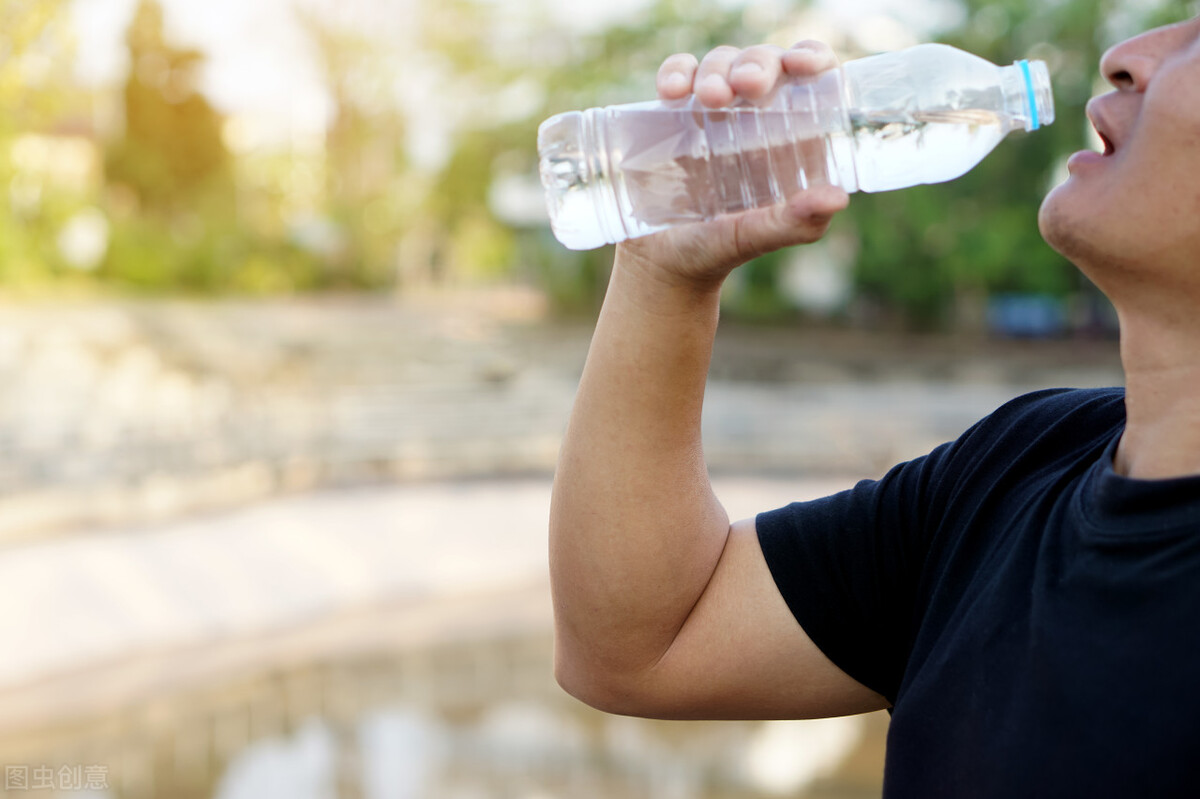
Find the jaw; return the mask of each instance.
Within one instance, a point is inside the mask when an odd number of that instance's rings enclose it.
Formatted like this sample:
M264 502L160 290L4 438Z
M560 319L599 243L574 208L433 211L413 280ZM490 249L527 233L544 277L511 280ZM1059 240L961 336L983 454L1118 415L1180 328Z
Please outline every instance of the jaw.
M1182 177L1175 188L1148 181L1133 182L1120 179L1122 174L1161 174L1153 171L1125 169L1115 159L1109 166L1076 174L1050 192L1043 202L1038 215L1039 230L1048 244L1078 267L1117 306L1165 310L1168 306L1186 308L1200 322L1200 223L1200 190L1183 187L1186 180Z
M1080 177L1073 175L1063 183L1055 187L1044 199L1038 213L1038 224L1042 237L1054 249L1074 264L1095 281L1094 272L1104 272L1100 262L1110 260L1115 253L1100 234L1106 226L1099 224L1093 205L1096 195L1095 186L1084 185Z

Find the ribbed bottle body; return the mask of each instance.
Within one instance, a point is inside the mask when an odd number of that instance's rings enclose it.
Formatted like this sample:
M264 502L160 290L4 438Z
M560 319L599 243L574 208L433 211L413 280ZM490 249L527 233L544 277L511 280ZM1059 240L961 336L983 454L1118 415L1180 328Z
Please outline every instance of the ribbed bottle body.
M842 73L832 70L814 81L784 86L766 106L743 104L724 109L704 109L697 103L637 103L564 114L547 121L540 131L541 171L557 236L569 247L583 249L652 233L675 225L708 220L720 215L775 204L810 186L830 183L857 190L848 143L848 122L842 97Z
M551 118L539 130L540 169L555 235L571 249L587 249L722 215L778 203L811 186L831 183L850 191L881 191L956 178L978 163L1011 129L1033 129L1054 117L1044 64L1001 67L943 44L924 46L854 61L809 80L786 82L766 100L718 109L702 108L695 100L677 103L648 102L571 112Z

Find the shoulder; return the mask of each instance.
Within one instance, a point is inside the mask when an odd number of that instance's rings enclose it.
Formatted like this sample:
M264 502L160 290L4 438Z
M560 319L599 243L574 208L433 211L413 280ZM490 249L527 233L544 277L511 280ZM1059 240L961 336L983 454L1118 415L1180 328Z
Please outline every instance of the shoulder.
M986 452L996 454L1002 451L1014 456L1022 452L1045 451L1066 454L1079 448L1090 449L1109 440L1114 432L1123 427L1125 418L1124 389L1115 387L1087 389L1045 389L1024 394L1004 404L964 433L950 449L949 455L968 453L977 456Z
M990 415L989 419L1000 421L1041 420L1046 421L1084 421L1093 416L1107 418L1124 417L1124 389L1119 387L1082 389L1066 388L1054 388L1035 391L1022 395L1006 403Z
M985 529L987 520L1004 517L997 505L1018 496L1016 483L1042 484L1081 465L1124 419L1123 393L1121 389L1053 390L1031 392L1007 402L956 439L925 455L893 467L878 480L865 480L840 493L759 514L756 531L769 569L790 610L812 641L836 664L855 679L894 702L927 597L927 576L946 567L935 565L948 553L964 553L958 545L967 532Z

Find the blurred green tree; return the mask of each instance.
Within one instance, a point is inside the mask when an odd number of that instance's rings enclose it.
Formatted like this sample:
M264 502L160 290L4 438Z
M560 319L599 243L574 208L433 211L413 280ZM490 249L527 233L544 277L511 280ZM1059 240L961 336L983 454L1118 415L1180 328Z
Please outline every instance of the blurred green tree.
M225 120L198 87L206 56L198 50L179 46L166 39L162 5L156 0L140 0L126 35L130 67L123 89L124 128L121 136L109 144L106 155L106 205L113 227L110 246L99 275L121 286L138 290L273 293L319 286L322 277L312 255L288 240L283 231L262 224L257 201L253 218L242 213L234 160L223 139Z
M130 68L122 90L124 125L122 134L108 145L106 156L107 203L114 226L112 243L100 273L105 278L130 288L154 290L214 290L228 287L246 244L236 227L235 196L230 157L221 136L223 119L198 89L204 57L200 51L173 45L165 37L163 9L158 0L140 0L126 34Z
M928 328L961 323L964 316L980 320L987 296L1000 292L1037 293L1061 297L1094 291L1082 276L1041 239L1035 219L1043 195L1060 174L1065 156L1087 146L1088 129L1080 110L1099 87L1098 61L1102 51L1119 37L1187 15L1184 2L1133 3L1116 0L1066 0L1057 4L1030 0L961 0L965 23L941 35L940 40L1002 64L1024 57L1046 59L1051 69L1058 115L1056 123L1032 135L1015 134L964 177L946 184L854 198L847 216L859 233L861 248L855 275L859 296L897 314L904 325ZM1112 30L1114 20L1119 20L1122 30Z
M0 281L7 289L39 283L55 272L60 260L54 241L62 222L80 206L80 184L87 181L86 155L75 142L66 145L73 158L71 163L56 162L55 138L67 132L75 136L86 123L67 118L70 111L86 106L87 97L72 85L70 77L72 47L69 26L63 21L64 0L6 0L0 4L0 226Z
M960 0L960 22L936 38L1004 64L1025 56L1050 62L1059 113L1058 123L1032 136L1015 135L964 178L948 184L877 195L858 195L839 223L860 238L853 279L861 307L881 310L861 318L891 319L904 326L929 328L982 319L988 296L1000 292L1029 292L1064 297L1089 289L1084 280L1040 239L1036 223L1037 207L1069 153L1086 146L1087 130L1080 110L1096 89L1097 63L1102 50L1122 35L1187 14L1186 4L1178 0L1067 0L1046 4L1035 0ZM533 169L532 145L536 123L553 112L653 96L653 73L663 55L681 50L701 54L716 43L747 44L771 38L796 20L801 6L776 15L723 3L656 0L618 23L587 31L570 28L546 8L532 5L528 12L543 19L525 42L505 42L495 32L521 27L503 23L503 5L475 0L444 0L423 6L423 39L452 66L455 80L486 89L488 98L504 98L506 88L532 77L542 87L542 100L530 114L495 125L481 107L478 126L464 125L456 135L453 154L432 185L425 212L442 238L452 241L461 236L465 221L495 212L487 207L489 182L501 169ZM541 272L539 279L566 297L590 296L601 283L609 251L575 254L557 250L544 234L534 245L515 248ZM790 258L785 253L750 264L733 290L733 309L758 317L787 313L790 306L779 285ZM549 246L550 254L531 255ZM445 244L434 251L453 251Z
M364 287L388 284L395 279L397 245L404 231L404 207L409 186L405 148L405 122L394 93L395 80L404 73L399 60L405 55L367 31L341 26L319 14L301 12L301 22L316 52L333 106L332 120L325 136L326 211L339 234L340 246L327 258L327 278L336 284Z
M19 131L27 130L45 122L50 110L61 108L61 92L52 91L51 73L60 67L69 49L65 27L62 23L63 0L5 0L0 5L0 110L0 136L8 140ZM0 163L8 163L5 157Z
M66 0L0 0L0 186L0 281L24 271L55 271L55 240L67 217L99 201L112 224L111 245L99 276L127 285L182 289L271 291L324 286L370 287L421 279L514 278L539 282L564 306L591 308L602 291L612 251L569 252L553 241L546 227L502 190L536 175L536 127L553 112L653 97L653 75L663 55L673 52L703 53L717 43L745 44L805 34L799 27L808 4L741 4L727 0L651 0L606 21L602 8L590 25L548 0L420 0L406 43L398 46L370 27L338 28L342 14L305 20L334 108L323 151L230 154L222 140L225 121L197 88L204 54L167 41L158 0L141 0L127 36L131 71L121 90L127 125L105 154L108 184L102 197L50 197L36 174L18 174L12 154L19 136L33 132L58 136L65 124L77 139L88 137L93 100L72 84ZM1059 112L1056 124L1032 136L1014 135L966 177L944 185L855 198L834 229L856 240L853 277L860 304L904 325L931 327L958 322L996 292L1038 292L1067 297L1089 287L1037 234L1035 211L1067 154L1087 144L1082 105L1098 88L1097 60L1105 45L1146 26L1186 16L1184 0L956 0L962 14L939 38L1002 64L1024 56L1050 62ZM731 311L767 318L793 312L783 278L803 250L756 260L729 289ZM409 157L406 142L431 130L445 132L442 158L419 162ZM412 84L423 84L427 106L404 104ZM316 223L298 236L296 218L307 215ZM304 177L303 200L287 186Z
M222 117L199 91L198 83L205 56L198 50L174 46L165 39L162 8L158 0L140 0L127 34L130 68L123 92L125 120L124 135L110 146L107 156L108 181L126 186L136 195L144 212L171 215L195 209L198 201L207 200L212 208L229 205L233 189L229 154L221 138Z
M518 230L507 225L491 189L496 179L517 174L529 176L536 173L536 129L542 119L560 111L653 96L653 77L662 56L674 51L703 51L722 42L750 44L766 32L747 23L742 9L715 0L652 0L615 23L578 27L568 16L538 2L508 6L482 0L430 0L421 6L421 41L438 56L449 90L466 98L471 107L453 131L449 157L431 180L421 210L423 235L434 240L423 249L434 273L512 274L539 282L565 308L591 308L601 292L611 256L610 248L576 254L556 245L543 225Z

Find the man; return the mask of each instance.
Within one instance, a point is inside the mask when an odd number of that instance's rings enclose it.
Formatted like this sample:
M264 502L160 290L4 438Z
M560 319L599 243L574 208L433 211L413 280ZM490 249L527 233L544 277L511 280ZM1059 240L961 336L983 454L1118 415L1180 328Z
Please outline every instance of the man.
M849 199L839 188L815 187L781 204L621 244L561 454L552 504L550 550L557 633L556 674L566 691L610 712L668 718L807 718L892 709L884 794L921 797L1200 796L1200 92L1200 18L1144 33L1107 51L1100 68L1114 88L1087 107L1106 151L1072 156L1068 179L1045 199L1039 218L1043 235L1109 295L1120 317L1127 386L1122 390L1044 392L1016 399L949 445L841 494L731 524L708 483L700 439L701 404L723 280L738 264L757 254L818 239ZM836 65L828 49L807 42L789 50L717 48L700 61L680 54L665 60L658 77L659 96L679 99L693 92L709 107L765 94L781 75L808 76Z

